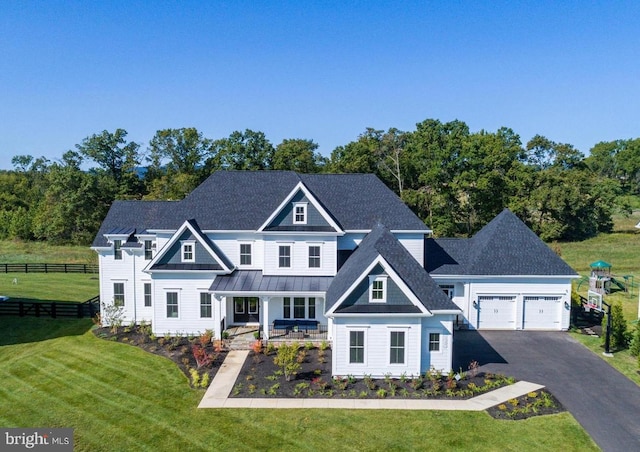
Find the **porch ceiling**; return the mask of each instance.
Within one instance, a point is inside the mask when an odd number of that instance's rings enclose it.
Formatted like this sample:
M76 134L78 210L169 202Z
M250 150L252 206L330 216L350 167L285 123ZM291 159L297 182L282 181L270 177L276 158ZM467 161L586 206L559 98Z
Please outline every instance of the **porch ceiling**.
M329 286L333 278L329 276L264 276L260 270L237 270L229 275L217 275L209 290L213 292L321 292L325 292Z

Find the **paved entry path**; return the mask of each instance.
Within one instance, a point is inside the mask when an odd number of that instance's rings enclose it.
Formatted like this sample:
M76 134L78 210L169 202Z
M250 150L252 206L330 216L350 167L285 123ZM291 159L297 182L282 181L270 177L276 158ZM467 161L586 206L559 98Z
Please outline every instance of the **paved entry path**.
M566 333L559 332L487 331L456 331L454 343L454 368L467 368L469 361L478 360L481 370L500 373L544 385L563 404L604 451L640 451L640 387L609 365L606 361L589 350Z
M541 389L542 385L523 381L465 400L436 400L370 399L274 398L228 398L249 351L230 351L213 380L197 408L267 408L278 409L311 408L358 409L391 409L414 410L456 410L481 411L510 399Z

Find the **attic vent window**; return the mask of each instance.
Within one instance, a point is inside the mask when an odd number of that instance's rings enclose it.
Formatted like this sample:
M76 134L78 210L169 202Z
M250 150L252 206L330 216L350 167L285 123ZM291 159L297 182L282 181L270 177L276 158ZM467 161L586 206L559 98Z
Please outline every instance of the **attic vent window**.
M185 242L183 243L182 244L182 262L194 262L195 260L195 243L193 242Z
M294 206L294 213L293 224L307 224L307 203L295 203Z
M387 285L387 276L381 276L377 275L375 276L370 276L369 287L369 303L386 303Z

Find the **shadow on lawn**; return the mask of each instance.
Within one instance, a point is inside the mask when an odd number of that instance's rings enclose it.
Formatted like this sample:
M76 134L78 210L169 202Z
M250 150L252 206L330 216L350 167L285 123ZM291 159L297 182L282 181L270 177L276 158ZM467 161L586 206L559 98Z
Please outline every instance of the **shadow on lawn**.
M0 317L0 331L2 331L2 335L0 335L0 346L37 342L61 337L82 335L92 328L93 324L92 319L79 319L22 317L5 316L7 317Z

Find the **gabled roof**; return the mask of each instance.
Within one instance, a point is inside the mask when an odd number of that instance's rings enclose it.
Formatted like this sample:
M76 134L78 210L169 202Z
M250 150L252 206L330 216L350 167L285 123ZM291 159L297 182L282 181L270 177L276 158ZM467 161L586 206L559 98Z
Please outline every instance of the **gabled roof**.
M425 267L430 274L439 275L488 275L557 276L577 276L576 272L557 255L529 228L514 214L510 210L505 209L470 239L425 239Z
M300 174L290 171L216 171L182 201L114 201L93 242L92 247L109 246L103 235L117 228L135 229L140 233L147 230L175 230L187 219L194 218L204 231L257 231L301 182L326 214L343 230L369 230L372 224L380 221L392 230L430 231L422 221L388 188L373 174Z
M328 223L330 227L324 229L324 231L328 230L334 232L341 232L340 227L331 216L302 182L301 180L291 191L288 196L284 198L280 205L278 206L258 229L260 231L265 230L276 217L280 213L284 210L287 204L291 202L295 195L302 192L322 217ZM286 229L295 229L293 227Z
M173 270L207 270L222 271L229 274L234 269L234 265L229 260L219 249L201 230L195 220L191 219L184 222L182 226L175 232L171 238L149 263L144 271ZM194 237L203 247L215 262L206 264L196 262L190 263L168 263L160 264L167 253L171 250L174 245L186 231L189 231Z
M178 203L173 201L128 201L116 200L113 203L101 225L91 246L94 247L105 247L110 246L104 234L130 234L135 231L141 233L152 227L155 227L158 222L164 222L163 218L172 216L172 212ZM173 228L177 228L179 224Z
M363 240L355 251L342 267L335 277L326 294L327 313L336 310L355 285L367 277L368 271L378 262L387 270L396 274L411 292L422 306L423 310L428 312L440 310L459 310L455 304L451 301L408 251L383 224L377 224Z

